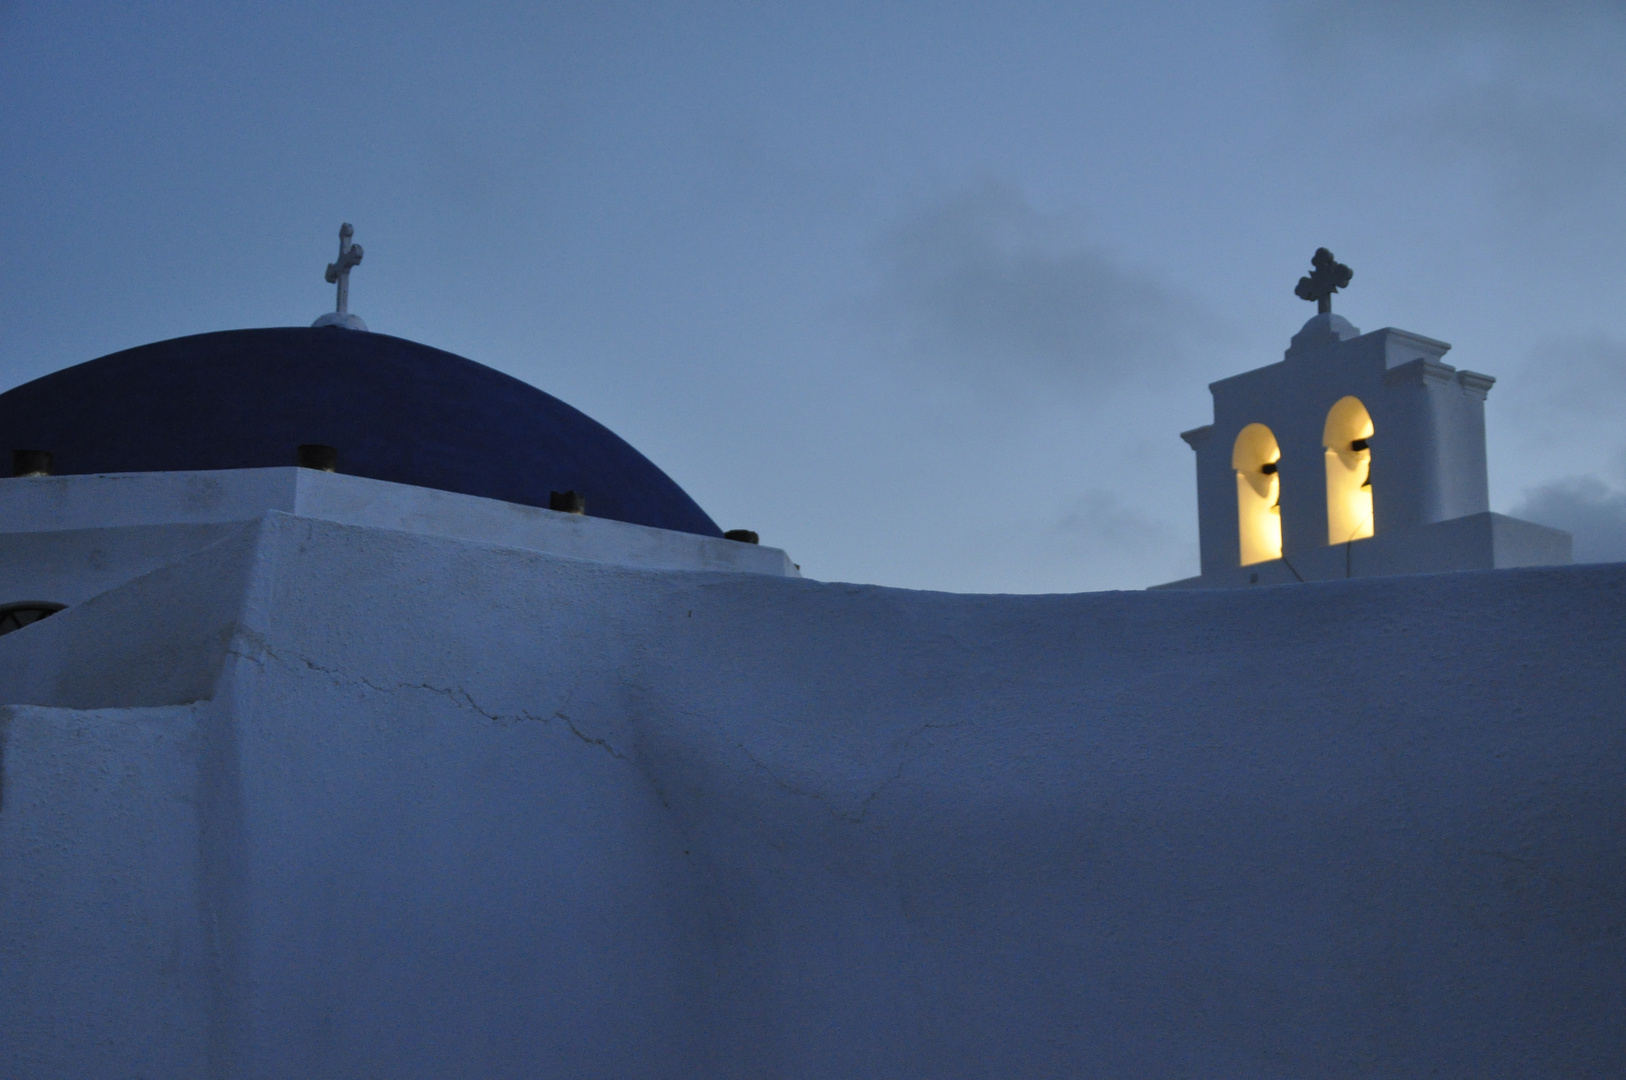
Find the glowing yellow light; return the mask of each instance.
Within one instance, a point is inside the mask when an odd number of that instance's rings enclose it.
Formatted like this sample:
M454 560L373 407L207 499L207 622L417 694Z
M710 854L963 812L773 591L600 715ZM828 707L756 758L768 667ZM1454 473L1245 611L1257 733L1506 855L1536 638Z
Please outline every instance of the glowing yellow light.
M1347 395L1334 404L1327 417L1324 432L1328 509L1328 543L1334 545L1374 535L1375 527L1370 473L1372 452L1368 444L1374 434L1374 427L1368 412L1360 400Z
M1282 557L1282 531L1279 502L1280 487L1277 466L1280 456L1278 443L1270 429L1263 424L1251 423L1239 433L1233 447L1233 468L1236 472L1241 565L1245 566Z

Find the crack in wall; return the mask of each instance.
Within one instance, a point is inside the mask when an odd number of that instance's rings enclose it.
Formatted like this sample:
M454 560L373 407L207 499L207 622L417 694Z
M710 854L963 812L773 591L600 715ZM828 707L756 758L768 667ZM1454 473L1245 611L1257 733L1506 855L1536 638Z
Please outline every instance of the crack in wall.
M559 706L550 715L541 715L524 710L508 713L492 711L484 706L460 685L444 686L429 682L399 682L392 685L381 684L361 675L319 663L301 654L274 649L260 635L244 630L240 635L252 643L253 652L245 651L234 642L227 650L227 654L248 661L263 671L267 658L293 671L306 670L327 676L339 684L364 687L377 693L391 695L404 691L420 691L446 698L456 706L473 712L494 724L505 727L528 721L550 724L554 720L562 721L571 734L584 743L602 749L616 760L629 761L628 755L616 748L609 739L592 736L582 731L566 712L580 685L579 679L571 684Z
M735 742L736 746L754 766L786 793L824 803L828 811L835 820L856 824L863 824L871 806L888 788L901 779L910 762L909 750L915 740L929 730L963 727L965 722L948 723L926 722L916 728L901 741L897 753L901 756L896 769L860 801L856 811L843 810L833 805L823 792L802 787L780 777L772 767L757 757L744 742Z
M556 712L552 718L562 720L570 732L586 744L602 748L615 759L624 761L629 760L627 756L619 751L606 739L589 736L578 729L574 723L563 711L563 705L560 710ZM663 805L666 800L662 799Z
M571 735L584 744L600 749L615 760L631 763L652 786L661 804L671 810L671 803L659 782L634 757L614 744L610 738L592 735L579 727L567 711L580 685L579 679L571 685L557 708L545 716L525 710L502 712L489 709L460 685L443 685L428 681L382 683L337 667L322 664L302 654L273 648L261 635L242 627L227 652L263 670L268 659L294 671L303 670L323 675L340 684L363 687L378 694L394 694L405 690L434 694L497 725L505 727L531 720L545 724L560 720ZM964 727L964 722L944 723L929 721L914 727L898 744L899 759L895 768L849 810L837 805L827 793L782 777L771 765L757 756L743 741L734 744L752 765L785 793L822 803L835 821L851 824L864 824L875 802L903 777L913 759L909 753L916 742L930 730Z
M872 803L894 783L900 780L909 762L908 751L913 742L927 731L937 729L948 729L964 726L964 722L941 724L928 721L917 728L904 739L899 751L901 758L893 775L885 780L863 800L856 815L846 815L853 823L863 823Z

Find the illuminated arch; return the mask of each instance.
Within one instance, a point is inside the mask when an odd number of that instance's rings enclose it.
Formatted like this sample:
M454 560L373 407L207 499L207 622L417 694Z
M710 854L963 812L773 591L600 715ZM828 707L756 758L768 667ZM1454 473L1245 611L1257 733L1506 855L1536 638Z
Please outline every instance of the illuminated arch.
M1280 558L1282 554L1282 531L1279 501L1280 488L1277 464L1281 456L1276 438L1268 427L1259 423L1252 423L1242 429L1233 445L1233 468L1236 472L1241 566Z
M1360 400L1347 395L1335 403L1328 414L1324 429L1328 517L1328 543L1334 545L1375 535L1371 479L1371 456L1370 441L1374 434L1374 427L1369 413Z

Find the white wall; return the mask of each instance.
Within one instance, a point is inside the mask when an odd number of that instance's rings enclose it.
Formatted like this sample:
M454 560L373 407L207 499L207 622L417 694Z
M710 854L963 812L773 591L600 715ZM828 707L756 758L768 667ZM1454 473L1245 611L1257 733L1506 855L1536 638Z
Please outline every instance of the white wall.
M0 1073L8 1077L202 1077L211 1009L206 924L199 907L198 716L207 706L90 710L14 707L0 711L0 959Z
M290 467L261 469L0 478L0 604L34 601L73 604L199 550L270 509L316 519L447 536L646 568L711 570L797 575L799 571L782 550L390 482Z
M1626 568L1609 566L1404 577L1253 590L1029 597L928 594L758 575L639 571L526 551L275 514L183 562L0 639L0 699L24 703L5 725L0 868L0 1075L309 1077L768 1076L1608 1076L1625 1056L1626 939L1622 935L1626 666ZM150 889L125 869L134 834L149 848ZM99 1006L110 986L178 1009ZM182 679L151 658L196 653ZM84 959L52 973L38 967L67 952ZM171 938L175 964L147 962ZM119 911L97 897L135 896Z
M1301 551L1288 558L1235 567L1153 587L1158 589L1231 588L1377 576L1566 565L1572 561L1572 537L1568 532L1487 511L1412 528L1388 530L1368 538Z

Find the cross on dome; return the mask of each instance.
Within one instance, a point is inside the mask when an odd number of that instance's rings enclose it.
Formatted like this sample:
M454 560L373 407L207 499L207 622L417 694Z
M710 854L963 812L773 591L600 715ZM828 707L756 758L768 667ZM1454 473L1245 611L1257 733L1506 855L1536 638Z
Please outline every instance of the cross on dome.
M346 222L341 225L339 234L340 244L338 261L327 265L324 280L337 286L336 310L319 318L313 323L313 327L335 326L349 329L366 330L366 326L360 318L348 312L348 291L350 271L361 262L364 252L361 245L352 243L354 232L353 226Z
M1313 273L1300 279L1295 289L1295 295L1307 301L1315 301L1318 305L1318 314L1331 314L1331 294L1348 285L1352 277L1352 269L1338 262L1328 248L1318 248L1312 258Z

